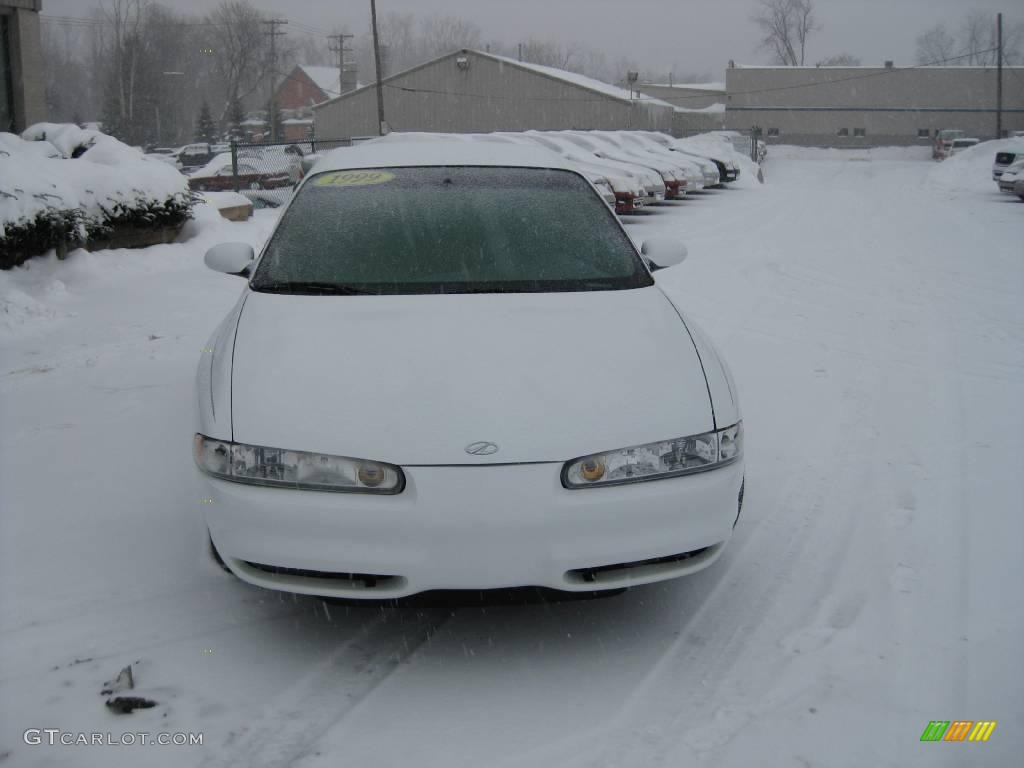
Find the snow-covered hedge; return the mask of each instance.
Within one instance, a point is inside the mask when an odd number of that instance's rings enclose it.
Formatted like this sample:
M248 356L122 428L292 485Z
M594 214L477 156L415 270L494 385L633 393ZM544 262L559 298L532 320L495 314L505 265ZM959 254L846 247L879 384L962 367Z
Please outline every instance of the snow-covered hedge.
M186 178L170 166L143 156L141 152L99 132L68 125L41 123L28 128L21 136L0 132L0 268L9 268L53 248L60 250L107 240L119 229L160 229L178 226L191 216L192 199Z

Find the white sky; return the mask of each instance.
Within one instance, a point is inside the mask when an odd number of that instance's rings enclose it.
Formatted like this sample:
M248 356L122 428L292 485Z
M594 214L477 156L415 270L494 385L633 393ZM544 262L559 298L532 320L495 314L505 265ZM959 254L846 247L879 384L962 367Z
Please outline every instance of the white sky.
M636 59L645 69L711 73L713 79L722 79L729 59L742 63L769 63L768 53L757 50L758 34L750 19L756 0L378 0L378 15L392 11L458 16L479 25L485 40L501 40L512 44L530 37L569 43L579 42L604 51L611 62L625 55ZM865 65L878 65L891 58L899 65L913 64L916 35L941 20L954 28L966 12L977 9L993 13L1003 10L1005 24L1024 21L1020 0L816 0L822 29L811 41L807 57L810 64L828 56L845 52L861 57ZM254 0L252 4L327 33L341 24L359 33L369 27L369 0ZM85 15L96 0L43 0L43 14ZM202 12L215 7L216 0L164 0L164 4L183 11Z

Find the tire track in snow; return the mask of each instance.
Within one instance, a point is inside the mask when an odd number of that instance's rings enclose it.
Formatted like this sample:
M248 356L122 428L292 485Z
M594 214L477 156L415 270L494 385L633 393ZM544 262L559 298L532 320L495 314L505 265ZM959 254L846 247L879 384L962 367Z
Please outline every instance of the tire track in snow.
M814 436L815 445L805 447L806 465L791 471L791 481L773 506L762 511L755 486L748 488L747 522L757 524L740 548L730 547L720 563L728 568L702 606L679 625L679 636L654 663L610 722L546 749L508 761L508 765L549 764L592 767L678 764L683 757L709 758L727 745L757 714L759 697L773 686L795 654L778 663L777 643L780 634L823 646L830 642L833 635L851 625L864 605L864 596L850 593L833 602L826 599L849 555L855 531L861 523L858 513L864 487L871 483L872 466L859 466L853 458L869 453L878 433L865 425L876 410L881 391L876 368L883 363L861 334L848 339L855 351L829 350L843 357L868 361L841 394L842 409L833 419L802 436ZM801 207L794 206L770 224L773 232L795 226L791 216L799 220ZM728 702L745 699L756 702L749 706L721 706L709 713L703 705L708 699ZM747 313L728 335L749 333L744 326L760 313ZM766 652L758 648L757 637L770 644ZM829 280L829 289L846 288L840 282ZM844 504L826 503L833 498L855 500ZM830 221L816 222L816 227L828 228ZM778 632L780 624L789 626L790 632ZM854 200L853 205L863 208L865 201ZM773 303L767 295L760 305ZM882 296L872 302L883 306ZM722 693L729 686L740 690Z
M210 768L284 768L313 753L318 739L357 707L397 670L452 617L451 609L403 607L395 609L383 609L380 617L366 626L354 637L341 644L321 663L310 669L306 675L268 702L265 716L239 733L230 734L216 757L207 758L201 765ZM328 617L331 609L325 605Z

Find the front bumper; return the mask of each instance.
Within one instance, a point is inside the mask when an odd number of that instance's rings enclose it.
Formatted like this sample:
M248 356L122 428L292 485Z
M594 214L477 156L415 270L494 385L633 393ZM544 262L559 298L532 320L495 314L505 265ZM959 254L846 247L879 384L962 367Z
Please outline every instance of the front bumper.
M291 592L351 598L394 598L434 589L483 589L531 586L578 592L625 587L687 575L709 565L719 556L736 520L743 473L742 463L684 477L613 487L567 490L560 483L561 464L405 468L407 485L402 494L391 496L300 491L237 484L203 475L207 524L214 543L229 568L242 579L259 586Z

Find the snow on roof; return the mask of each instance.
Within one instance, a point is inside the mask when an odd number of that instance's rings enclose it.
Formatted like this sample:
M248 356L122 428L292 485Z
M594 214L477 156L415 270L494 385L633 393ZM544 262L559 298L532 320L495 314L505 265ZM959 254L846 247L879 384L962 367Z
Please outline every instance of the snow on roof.
M487 52L470 51L475 54L525 69L537 72L589 90L595 91L614 98L626 101L637 101L654 106L674 107L667 102L645 95L638 95L620 87L580 74L544 65L521 61Z
M714 82L710 83L648 83L643 85L652 87L665 88L675 88L687 90L707 91L716 92L726 92L726 85L724 82Z
M723 103L715 103L703 108L695 108L675 107L675 112L692 113L718 114L726 112L726 105Z
M301 70L313 81L315 85L329 97L333 97L341 94L340 81L340 73L337 67L298 65Z
M571 169L572 165L554 153L542 147L469 142L450 135L421 133L394 133L353 146L335 149L327 153L316 165L316 172L335 170L408 166L497 166Z

